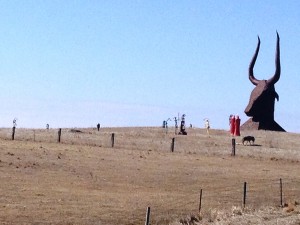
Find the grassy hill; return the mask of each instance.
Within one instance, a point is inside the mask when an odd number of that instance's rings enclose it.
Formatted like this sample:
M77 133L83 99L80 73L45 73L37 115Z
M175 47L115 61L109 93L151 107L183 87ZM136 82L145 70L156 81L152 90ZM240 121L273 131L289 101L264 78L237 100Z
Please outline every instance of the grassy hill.
M78 129L62 129L61 142L58 144L58 129L16 129L15 140L11 141L11 129L0 128L0 173L1 179L0 224L144 224L147 206L151 207L151 224L183 224L194 220L193 224L300 224L298 204L300 195L300 152L300 134L257 131L242 133L242 137L236 137L236 157L231 156L232 147L231 142L232 138L226 130L211 130L209 135L202 129L189 128L187 137L175 135L173 127L168 130L156 127L129 127L127 128L102 128L99 132L94 128ZM256 139L255 146L243 146L240 141L244 135L253 135ZM290 203L288 207L280 208L280 178L283 184L283 203ZM245 209L243 204L244 182L247 182L247 193ZM200 215L199 212L199 198L200 188L203 192ZM171 152L172 138L176 138L174 152ZM112 147L112 134L114 134L114 146Z

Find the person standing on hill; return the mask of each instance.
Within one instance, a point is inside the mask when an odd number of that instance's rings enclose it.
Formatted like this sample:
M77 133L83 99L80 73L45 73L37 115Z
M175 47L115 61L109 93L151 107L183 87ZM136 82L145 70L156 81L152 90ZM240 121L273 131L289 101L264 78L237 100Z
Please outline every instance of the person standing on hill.
M235 116L233 115L231 115L230 120L230 131L231 135L234 135L235 133L235 124L236 120L235 122Z
M209 131L210 127L209 120L207 119L205 119L205 127L207 131L208 136L209 135Z
M240 136L240 119L238 115L236 115L235 119L235 123L234 136Z

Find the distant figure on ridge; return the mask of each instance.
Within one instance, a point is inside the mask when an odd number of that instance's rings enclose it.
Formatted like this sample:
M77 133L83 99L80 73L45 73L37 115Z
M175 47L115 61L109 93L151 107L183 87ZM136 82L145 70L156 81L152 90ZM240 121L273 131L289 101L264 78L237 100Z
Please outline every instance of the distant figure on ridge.
M230 134L233 135L234 135L235 131L235 116L233 115L231 115L230 120Z
M185 116L187 115L183 114L181 118L181 122L179 135L187 135L187 132L185 130Z
M205 127L207 131L208 136L209 135L209 131L210 127L209 120L207 119L205 119Z
M241 121L238 115L236 115L235 119L235 123L234 136L240 136L240 121Z

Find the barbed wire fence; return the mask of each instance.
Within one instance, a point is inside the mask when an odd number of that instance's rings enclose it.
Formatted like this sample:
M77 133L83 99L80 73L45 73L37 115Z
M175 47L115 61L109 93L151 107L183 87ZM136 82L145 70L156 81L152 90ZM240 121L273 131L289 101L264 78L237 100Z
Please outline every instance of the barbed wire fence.
M184 193L180 196L175 198L170 194L167 201L162 199L155 198L150 202L148 204L151 209L151 216L148 218L151 224L168 224L175 221L180 221L188 215L202 215L212 221L216 219L218 209L219 211L226 210L230 215L232 210L239 208L241 213L243 209L260 210L265 208L268 209L271 207L280 209L285 203L292 202L298 204L297 201L299 199L300 191L299 187L300 183L300 180L288 179L283 179L280 178L269 181L262 180L258 182L247 182L246 201L244 205L244 182L241 182L239 186L233 185L229 185L220 189L202 189L189 193ZM146 208L141 208L137 209L134 209L135 212L130 220L134 223L141 223L145 217ZM202 194L201 203L201 213L200 210L199 203L200 199L199 197L200 193ZM283 187L281 190L280 179L283 183ZM281 195L283 195L283 199L281 203Z
M58 142L58 136L61 135L60 142L66 144L73 144L94 146L107 147L111 147L112 135L114 136L115 142L114 147L127 149L127 148L139 150L149 150L150 147L159 151L164 151L169 150L174 138L175 140L175 152L193 153L200 152L208 153L212 151L217 151L222 150L227 154L227 149L231 151L232 137L228 135L224 140L224 133L220 135L221 132L212 130L210 138L206 135L206 130L202 129L194 130L194 128L189 128L189 135L185 137L179 135L175 135L173 132L165 133L165 130L156 127L148 128L154 130L139 133L139 128L129 132L124 128L102 128L98 133L97 128L75 129L66 128L48 129L29 129L21 128L15 129L15 136L14 140L25 141L45 142L52 143ZM272 151L274 153L273 149L279 149L285 147L286 141L274 136L274 134L265 133L265 137L262 137L265 145L269 147ZM0 139L12 140L12 128L0 128ZM300 149L300 143L296 142L293 142L290 146L290 148L285 150L290 154L293 151ZM251 151L255 151L255 154L259 152L255 148L251 148ZM243 154L243 152L238 152L238 154Z

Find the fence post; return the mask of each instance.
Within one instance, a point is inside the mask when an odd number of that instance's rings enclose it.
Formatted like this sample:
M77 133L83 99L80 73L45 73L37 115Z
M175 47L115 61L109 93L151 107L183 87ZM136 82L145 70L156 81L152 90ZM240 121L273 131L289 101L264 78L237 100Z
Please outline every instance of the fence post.
M115 135L116 134L112 133L111 138L111 146L113 149L115 140Z
M35 130L33 130L33 140L35 143Z
M61 139L61 130L63 129L59 128L58 133L58 143L60 143Z
M236 145L235 138L232 138L232 152L231 156L235 156L235 147Z
M12 133L12 140L14 140L15 134L15 126L13 126Z
M145 225L149 225L150 223L150 207L147 207L146 219L145 224Z
M244 190L243 203L243 204L244 209L246 204L246 200L247 186L247 182L244 182Z
M202 204L202 189L200 189L200 193L199 206L199 215L201 210Z
M282 184L282 180L280 177L280 206L283 207L283 189Z
M172 152L174 152L175 144L175 138L172 138L171 151Z

